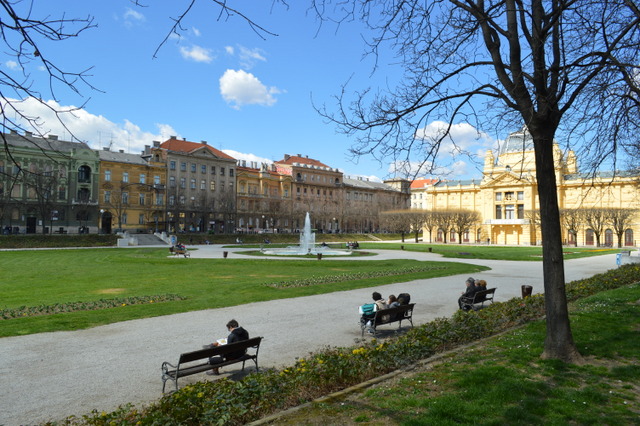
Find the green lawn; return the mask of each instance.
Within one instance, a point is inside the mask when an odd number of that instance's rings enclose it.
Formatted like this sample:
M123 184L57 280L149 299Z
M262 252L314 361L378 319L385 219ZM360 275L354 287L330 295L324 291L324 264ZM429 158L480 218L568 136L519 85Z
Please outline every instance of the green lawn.
M481 266L447 262L423 262L412 260L384 260L360 261L344 260L324 262L298 260L246 259L188 259L167 257L167 249L96 249L23 251L3 252L0 257L3 279L0 284L0 310L43 305L65 304L123 297L139 297L170 294L176 294L186 298L182 300L121 306L113 308L0 320L0 337L50 331L78 329L127 320L197 310L245 304L252 302L319 294L424 278L471 273L487 269ZM219 295L234 294L233 303ZM289 285L273 286L285 280Z
M542 246L523 246L519 247L498 245L492 246L481 245L447 244L414 243L408 239L406 244L398 243L376 243L366 242L360 243L360 249L392 249L396 250L402 248L407 251L420 252L428 252L430 248L433 252L449 258L487 259L498 260L529 261L542 261ZM565 260L584 257L595 256L614 253L619 253L621 249L615 248L585 248L565 247L563 251Z

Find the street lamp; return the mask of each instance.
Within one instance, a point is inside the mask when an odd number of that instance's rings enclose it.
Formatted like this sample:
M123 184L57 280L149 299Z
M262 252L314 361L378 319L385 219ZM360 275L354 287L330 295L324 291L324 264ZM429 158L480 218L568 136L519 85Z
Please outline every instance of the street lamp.
M100 214L99 233L102 234L104 230L103 229L103 215L105 211L104 209L100 209Z

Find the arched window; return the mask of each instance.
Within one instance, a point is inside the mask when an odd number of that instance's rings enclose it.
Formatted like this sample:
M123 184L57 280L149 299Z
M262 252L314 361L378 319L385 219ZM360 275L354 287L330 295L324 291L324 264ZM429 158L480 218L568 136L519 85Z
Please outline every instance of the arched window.
M610 229L606 229L605 232L605 246L610 247L614 246L613 245L613 231Z
M585 241L585 245L594 245L594 231L591 229L587 229L586 232Z
M86 183L90 183L91 181L91 168L88 166L84 165L79 167L78 172L78 182Z
M624 245L627 246L633 246L634 244L634 237L633 230L631 229L627 229L624 234Z
M442 242L443 240L443 234L444 236L442 229L438 229L437 232L436 241L438 242Z

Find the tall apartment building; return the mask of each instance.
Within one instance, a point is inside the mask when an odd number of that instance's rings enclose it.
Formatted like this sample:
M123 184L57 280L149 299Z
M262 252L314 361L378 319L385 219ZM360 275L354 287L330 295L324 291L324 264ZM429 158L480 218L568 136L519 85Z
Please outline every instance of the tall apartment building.
M100 233L110 233L115 230L134 232L166 231L165 199L166 185L166 164L149 155L129 154L122 151L114 152L106 148L98 152L100 157L100 177L99 181L100 201Z
M0 224L3 233L19 233L54 232L64 233L95 232L99 217L98 200L98 181L99 159L98 154L85 143L60 140L56 135L49 135L45 138L37 137L28 132L22 135L14 132L0 136L8 149L0 150Z
M241 161L237 168L237 208L238 232L290 232L294 218L292 214L293 197L291 192L293 179L291 175L278 172L274 164L270 164Z
M198 143L172 138L162 143L154 142L154 146L149 151L150 155L159 162L167 163L166 219L168 232L200 232L211 231L217 233L234 232L236 225L236 159L212 147L205 141Z

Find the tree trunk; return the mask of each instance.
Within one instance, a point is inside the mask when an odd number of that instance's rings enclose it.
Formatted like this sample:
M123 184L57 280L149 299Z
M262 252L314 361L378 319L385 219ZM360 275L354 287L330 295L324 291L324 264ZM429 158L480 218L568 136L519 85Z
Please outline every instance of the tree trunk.
M565 289L565 281L559 210L557 196L557 185L554 167L553 150L553 131L547 130L551 126L543 124L538 130L530 128L534 141L536 164L536 173L540 206L541 227L543 251L543 271L546 323L547 330L542 359L559 359L566 362L574 362L582 360L573 340L570 324Z

